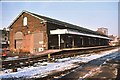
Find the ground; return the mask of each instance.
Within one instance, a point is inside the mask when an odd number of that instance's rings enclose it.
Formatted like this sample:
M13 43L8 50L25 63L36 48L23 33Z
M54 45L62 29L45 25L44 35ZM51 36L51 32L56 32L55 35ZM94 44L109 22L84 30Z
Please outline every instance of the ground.
M118 64L114 64L106 63L107 64L102 64L104 65L100 66L99 70L96 71L94 75L88 77L88 79L99 79L106 80L110 79L111 80L115 80L118 76L117 77L118 72L117 69L118 71L117 67L118 69Z
M119 53L114 53L119 50L117 49L112 49L114 50L105 51L95 54L96 53L89 54L85 54L77 56L60 59L57 59L56 62L50 63L51 62L37 63L32 66L24 67L20 68L19 67L17 72L11 72L11 70L4 70L1 72L0 73L0 79L7 78L18 78L23 77L28 78L32 77L30 78L41 77L46 76L53 73L57 71L65 70L73 68L79 65L81 67L78 69L79 73L77 73L81 75L81 76L78 75L79 78L81 77L82 78L97 78L101 77L106 78L115 78L117 75L117 68L116 70L117 65L113 64L109 64L105 63L100 66L96 66L96 65L100 65L101 63L97 64L99 63L96 63L100 61L99 58L102 57L103 57L102 59L102 60L106 60L106 58L113 58L114 57ZM75 63L87 63L87 65L85 66L81 66L78 64ZM72 76L68 76L68 77L72 77L73 75ZM74 77L77 76L77 75L74 75ZM103 56L106 56L105 58ZM89 62L93 61L92 62L92 63ZM80 68L83 67L83 69ZM76 70L75 72L77 72Z

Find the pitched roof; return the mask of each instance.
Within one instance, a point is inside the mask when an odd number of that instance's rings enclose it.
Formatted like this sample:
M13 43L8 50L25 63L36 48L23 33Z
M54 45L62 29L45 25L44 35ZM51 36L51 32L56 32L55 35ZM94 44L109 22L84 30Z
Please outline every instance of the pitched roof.
M108 37L108 36L101 34L95 31L91 31L93 30L88 29L75 25L65 22L54 19L47 17L43 16L33 13L27 11L23 11L19 16L23 13L26 12L24 13L28 13L40 19L47 21L49 23L51 23L61 25L67 28L70 28L78 31L84 33L90 34L99 35L103 36ZM13 24L12 22L11 26ZM17 18L18 18L18 17L17 16Z
M99 33L95 31L93 31L89 29L88 29L75 25L65 22L54 19L48 17L42 16L34 13L28 12L30 13L45 20L48 22L53 23L64 26L64 27L74 29L79 31L83 33L91 34L104 36L107 37L107 36Z

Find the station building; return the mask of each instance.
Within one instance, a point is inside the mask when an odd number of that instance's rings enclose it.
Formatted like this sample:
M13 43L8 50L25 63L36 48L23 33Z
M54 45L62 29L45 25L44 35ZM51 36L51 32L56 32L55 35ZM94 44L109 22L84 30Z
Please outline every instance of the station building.
M10 50L11 50L15 51L20 50L24 52L28 52L33 53L39 52L44 50L53 49L73 48L87 47L98 46L104 46L108 45L109 40L108 36L101 34L96 32L79 26L64 22L58 20L43 16L33 13L26 11L24 11L20 13L17 18L13 21L9 27L10 29Z

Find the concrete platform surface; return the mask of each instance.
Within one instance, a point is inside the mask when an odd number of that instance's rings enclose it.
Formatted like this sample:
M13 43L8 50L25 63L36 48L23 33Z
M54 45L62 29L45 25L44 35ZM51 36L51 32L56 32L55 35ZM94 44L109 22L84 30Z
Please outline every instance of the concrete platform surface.
M82 50L93 49L106 47L108 46L96 46L94 47L87 47L75 48L70 48L58 49L54 49L46 50L36 53L32 53L32 55L37 55L44 56L42 55L52 54L58 52L66 51L70 51L74 50L72 51L77 50Z

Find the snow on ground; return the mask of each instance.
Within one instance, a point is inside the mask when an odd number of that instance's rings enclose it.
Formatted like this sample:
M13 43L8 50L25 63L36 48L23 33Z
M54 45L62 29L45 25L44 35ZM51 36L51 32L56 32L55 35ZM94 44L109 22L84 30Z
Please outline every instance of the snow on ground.
M72 64L67 63L69 64L63 63L46 63L48 62L42 64L47 64L46 66L32 67L34 66L29 67L26 67L22 69L20 69L19 67L18 72L11 73L7 74L8 73L0 75L0 78L13 78L17 77L15 78L24 77L34 77L36 75L40 74L40 78L41 77L44 75L46 75L50 73L50 72L55 70L60 71L64 70L68 68L72 68L77 66L76 65Z
M7 57L5 61L10 60L16 60L20 58L17 56L13 57Z
M24 77L28 78L29 77L33 78L38 76L39 74L39 77L47 76L49 74L55 71L62 71L73 68L78 66L78 65L73 63L77 62L81 63L80 62L82 63L84 62L86 63L94 59L99 58L106 55L111 54L117 51L118 51L118 49L114 49L112 50L101 52L98 54L92 53L94 54L89 55L91 54L85 54L74 57L65 58L61 59L57 59L57 62L53 63L48 62L38 63L34 64L34 66L25 67L21 68L18 68L18 72L10 72L10 70L6 71L8 70L4 70L3 72L0 72L1 73L0 75L0 79L5 78L17 78Z
M56 61L62 62L66 62L66 61L71 63L72 61L72 63L75 62L82 62L86 63L90 61L101 57L106 55L111 54L117 51L118 51L118 49L114 49L112 50L101 52L97 54L94 53L90 54L85 54L74 57L68 58L59 59Z

